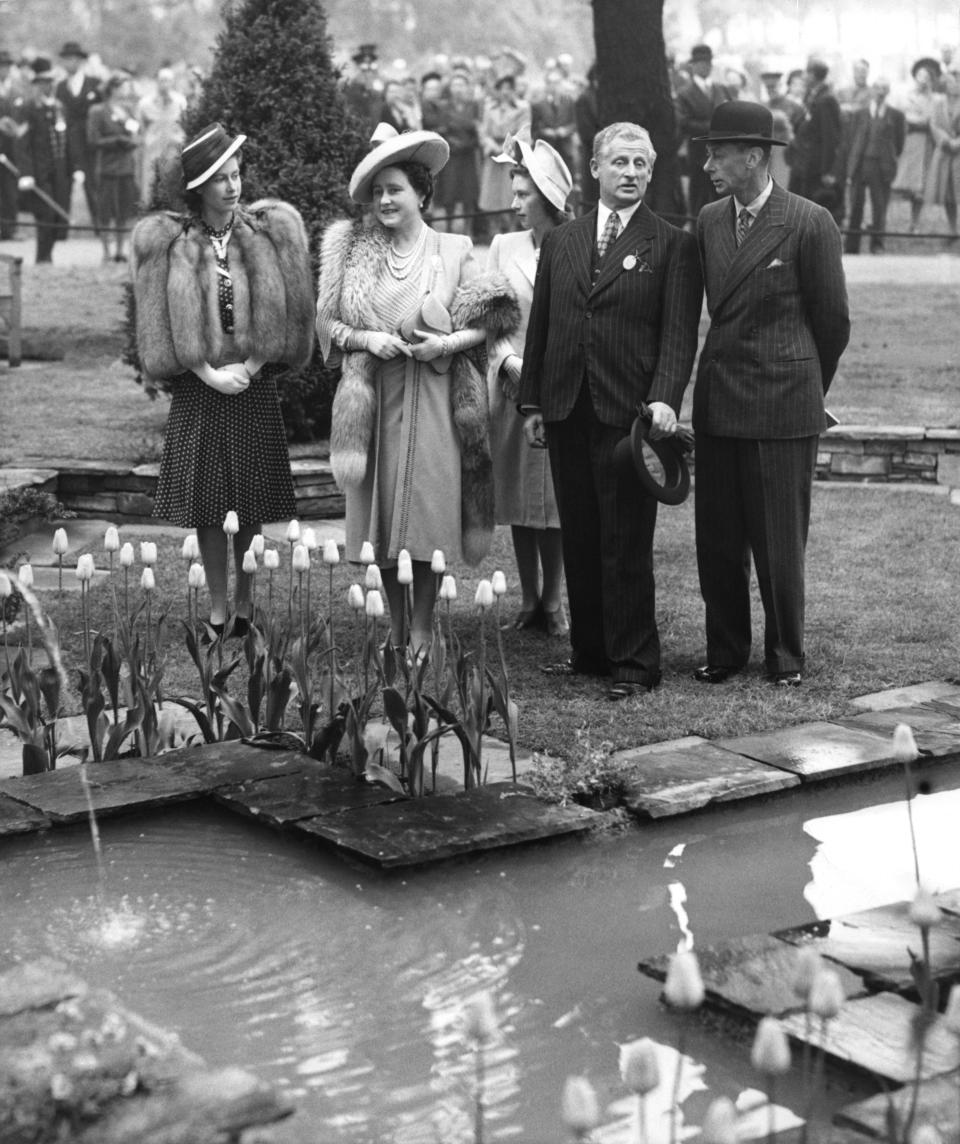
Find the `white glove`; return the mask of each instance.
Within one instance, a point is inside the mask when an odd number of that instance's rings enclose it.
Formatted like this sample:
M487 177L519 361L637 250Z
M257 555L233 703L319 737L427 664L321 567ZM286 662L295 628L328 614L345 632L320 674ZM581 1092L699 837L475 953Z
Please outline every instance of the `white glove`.
M82 186L85 182L85 172L81 170L75 170L73 173L73 180L78 186Z
M33 190L36 185L35 180L33 176L21 176L18 181L18 189L21 191L26 191Z

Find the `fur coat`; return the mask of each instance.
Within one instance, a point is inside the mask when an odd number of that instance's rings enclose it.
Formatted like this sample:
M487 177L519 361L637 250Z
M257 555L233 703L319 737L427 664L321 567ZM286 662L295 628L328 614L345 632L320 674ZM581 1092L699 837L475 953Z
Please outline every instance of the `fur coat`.
M322 241L317 313L317 328L321 351L328 364L342 363L342 375L333 402L331 437L331 468L340 488L358 485L364 480L377 412L376 378L380 360L366 351L339 352L332 346L332 323L339 321L358 330L381 328L373 308L376 284L386 256L388 240L380 226L345 220L329 225ZM489 437L489 413L485 372L485 349L483 345L454 355L449 375L451 409L459 440L461 476L461 541L464 557L471 564L478 564L488 553L494 525L493 476ZM448 304L453 330L481 328L496 340L517 331L521 316L515 293L505 277L481 275L459 285ZM441 251L449 255L466 241L459 236L439 235Z
M207 363L216 365L223 361L224 335L219 316L217 272L213 248L196 216L159 212L143 218L133 230L132 263L139 359L145 373L152 378L171 377ZM313 288L306 233L300 214L288 203L264 199L236 212L228 254L234 301L234 339L238 355L298 367L309 361L313 346Z

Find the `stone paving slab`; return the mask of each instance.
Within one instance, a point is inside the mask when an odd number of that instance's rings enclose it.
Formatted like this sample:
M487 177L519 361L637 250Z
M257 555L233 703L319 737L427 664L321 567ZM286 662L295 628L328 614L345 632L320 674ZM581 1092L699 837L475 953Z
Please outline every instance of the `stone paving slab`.
M0 794L0 836L28 833L47 828L51 825L51 821L45 814L6 795Z
M754 1021L767 1014L778 1016L803 1008L792 988L797 959L797 948L771 935L758 934L732 940L696 950L708 1000L713 1006ZM866 995L867 990L863 979L840 965L838 969L845 994L849 998ZM658 980L665 981L669 962L669 954L638 963L640 971Z
M313 765L297 773L274 778L252 780L233 787L220 788L214 795L215 800L225 806L275 826L283 826L303 819L343 813L353 809L401 800L405 797L384 786L356 779L348 770L308 760Z
M814 722L778 730L772 730L741 737L717 740L716 745L726 750L743 755L793 773L806 780L830 778L885 766L893 762L891 739L863 730L850 728L831 722Z
M960 1078L956 1073L925 1080L918 1086L914 1124L930 1126L937 1130L942 1140L956 1139L960 1130L960 1119L958 1115L958 1086ZM913 1085L908 1085L891 1093L879 1093L872 1097L846 1106L835 1115L836 1124L853 1128L871 1137L885 1140L889 1138L888 1123L889 1109L892 1105L900 1125L905 1124L913 1101Z
M86 984L63 963L44 955L39 955L26 962L20 962L6 967L0 975L0 1017L11 1016L26 1010L44 1008L66 999L84 994L87 990Z
M58 472L55 468L45 467L39 468L29 467L0 467L0 490L4 491L29 486L44 485L49 482L55 482L58 476Z
M930 681L897 688L893 688L856 697L850 701L852 707L862 711L878 711L890 708L897 708L926 703L930 700L944 698L948 699L953 698L960 703L960 687L945 681Z
M897 725L903 723L911 726L918 749L922 752L931 756L941 758L960 754L960 708L952 713L928 703L922 703L917 705L896 707L870 711L838 721L839 725L853 729L860 729L891 738Z
M633 815L655 818L681 814L715 803L747 798L770 793L800 784L797 776L723 749L698 736L622 750L613 754L614 761L638 764L638 775L626 783L623 801Z
M498 783L455 795L442 795L375 806L337 816L324 816L297 822L294 828L318 838L359 859L386 868L423 864L463 854L590 830L603 816L581 807L561 807L538 800L530 789L508 783Z
M908 919L909 903L903 902L779 932L775 936L797 945L809 945L826 957L864 976L873 988L913 989L909 950L920 956L922 949L919 929ZM946 982L960 975L960 918L946 914L942 923L930 931L930 960L934 976Z
M898 1084L905 1084L913 1079L916 1068L916 1055L912 1047L912 1024L920 1007L895 993L884 992L850 1001L830 1023L824 1043L819 1022L815 1022L809 1043L823 1048L829 1057ZM942 1020L937 1020L928 1030L920 1071L921 1080L953 1071L960 1065L960 1040L946 1028ZM781 1024L790 1037L801 1042L808 1041L805 1014L795 1014L781 1019Z

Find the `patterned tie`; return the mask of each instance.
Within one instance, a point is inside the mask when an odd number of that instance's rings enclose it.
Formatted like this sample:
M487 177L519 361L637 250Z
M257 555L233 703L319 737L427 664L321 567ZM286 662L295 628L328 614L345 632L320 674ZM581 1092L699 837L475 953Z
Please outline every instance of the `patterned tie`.
M620 219L618 214L615 210L609 216L599 239L597 248L598 254L598 260L602 261L607 251L613 244L616 240L620 231Z
M742 207L739 212L736 229L736 242L737 248L741 246L753 221L751 213L746 207Z

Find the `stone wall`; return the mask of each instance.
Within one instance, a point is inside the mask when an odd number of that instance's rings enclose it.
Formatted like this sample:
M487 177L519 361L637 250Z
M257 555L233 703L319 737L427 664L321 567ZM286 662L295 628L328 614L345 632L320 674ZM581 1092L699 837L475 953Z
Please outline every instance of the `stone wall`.
M816 469L818 479L893 482L916 482L935 483L952 487L960 487L960 429L910 426L836 426L823 435L819 444Z

